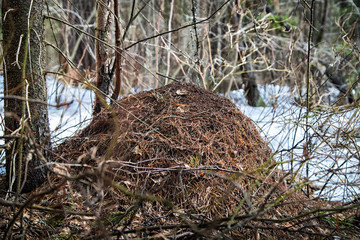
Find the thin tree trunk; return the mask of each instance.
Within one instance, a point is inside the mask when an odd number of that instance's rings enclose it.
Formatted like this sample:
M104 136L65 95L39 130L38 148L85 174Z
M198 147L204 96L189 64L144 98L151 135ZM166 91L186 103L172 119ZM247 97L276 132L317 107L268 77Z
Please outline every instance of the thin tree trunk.
M314 42L316 44L320 43L323 40L324 36L324 30L326 27L327 18L329 10L328 1L329 0L324 0L324 3L320 2L318 3L318 7L322 6L323 4L323 9L322 7L320 12L319 10L319 14L321 17L319 26L319 31L318 31L316 39Z
M120 21L119 16L119 0L114 0L114 10L115 30L115 48L116 46L115 53L115 60L114 64L115 70L115 88L112 97L112 99L116 101L117 100L120 93L121 83L121 52L120 48L121 40L119 22Z
M95 98L94 109L93 114L98 114L101 110L102 106L106 104L106 100L105 96L108 89L110 83L107 82L108 79L105 76L105 66L106 56L105 45L100 41L96 40L95 44L96 58L96 66L97 78L96 87L101 91L95 91ZM105 6L109 5L108 4L109 0L104 0L97 2L97 19L96 26L97 24L96 34L96 38L105 41L107 32L106 27L106 22L107 10Z
M159 38L154 38L155 54L155 73L160 73L159 72ZM161 16L162 15L158 14L159 15L153 14L153 25L155 26L153 34L155 35L159 33L160 31L160 26ZM155 90L157 87L158 89L159 83L159 79L157 74L156 75L154 85ZM153 5L155 5L156 0L153 0ZM162 2L163 4L163 1Z
M255 107L261 105L261 100L262 100L259 92L254 74L251 71L250 59L247 57L241 68L243 73L241 75L243 82L245 85L244 89L245 91L245 96L247 100L249 105ZM240 51L238 53L242 55L238 59L242 60L246 53L246 47L244 42L240 40L239 45Z
M5 135L13 137L6 138L6 143L8 146L6 153L6 173L10 189L18 191L29 192L44 182L48 168L43 165L45 161L49 161L49 156L48 151L51 147L47 104L46 106L47 99L46 84L43 72L44 51L43 40L43 17L42 13L44 5L44 0L3 0L2 4L3 28L3 40L5 77L4 81L5 109ZM38 103L40 100L44 104Z
M169 78L168 78L170 74L171 62L171 49L172 37L172 33L170 32L168 35L168 39L167 60L167 69L166 74L167 78L165 80L165 84L166 86L169 82ZM171 31L172 28L172 23L174 4L174 0L171 0L170 7L169 17L168 24L168 31Z

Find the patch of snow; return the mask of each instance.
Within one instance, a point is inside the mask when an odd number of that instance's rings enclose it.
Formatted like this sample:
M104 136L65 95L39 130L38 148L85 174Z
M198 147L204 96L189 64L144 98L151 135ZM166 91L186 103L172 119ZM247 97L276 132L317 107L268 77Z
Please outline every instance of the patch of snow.
M63 139L75 134L77 130L81 129L88 124L92 117L92 107L94 99L94 92L80 87L76 87L69 85L67 85L62 82L57 81L53 79L49 79L47 80L49 111L49 117L52 140L55 143L60 143ZM62 107L55 107L60 105Z
M52 141L55 145L61 142L67 137L74 135L76 131L87 125L91 119L92 115L92 108L94 97L94 95L92 91L77 87L71 86L59 81L50 78L47 79L48 99L49 107L48 105L50 127L52 139ZM0 76L0 117L3 122L4 102L3 98L4 94L3 85L3 76ZM0 162L0 174L5 174L4 162ZM4 124L1 124L0 135L3 135L4 129L3 130ZM0 138L0 145L4 145L4 140ZM2 152L0 156L2 160L4 155Z
M268 107L252 107L246 104L243 90L235 91L231 93L231 97L238 106L241 111L256 123L263 138L267 140L281 169L290 170L294 173L298 172L299 176L305 177L318 186L323 189L315 192L315 195L331 200L346 201L350 200L360 194L360 175L359 171L360 155L359 149L360 143L360 110L349 110L334 112L333 108L328 108L324 107L319 111L314 111L310 113L308 119L306 119L306 108L298 106L294 104L294 97L289 87L270 85L265 86L259 86L260 93ZM306 144L306 130L308 134L309 144ZM307 158L304 157L306 151L310 152ZM308 127L305 126L308 121Z

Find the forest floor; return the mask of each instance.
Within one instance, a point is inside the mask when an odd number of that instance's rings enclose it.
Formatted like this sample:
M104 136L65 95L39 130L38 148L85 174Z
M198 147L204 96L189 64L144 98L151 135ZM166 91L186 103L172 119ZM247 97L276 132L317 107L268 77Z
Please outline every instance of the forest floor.
M3 217L0 228L15 235L24 232L28 238L54 238L65 237L69 239L86 238L111 238L125 239L130 238L197 239L208 238L221 239L295 239L336 237L351 238L359 233L358 203L330 202L313 197L306 184L287 171L279 169L267 142L261 138L256 126L229 100L189 83L175 83L157 89L143 92L122 99L119 103L108 108L93 118L90 124L75 135L61 143L55 150L56 161L52 166L54 173L50 179L51 189L47 184L30 195L23 195L28 208L9 225L14 216L9 213L9 208L3 206L0 210Z

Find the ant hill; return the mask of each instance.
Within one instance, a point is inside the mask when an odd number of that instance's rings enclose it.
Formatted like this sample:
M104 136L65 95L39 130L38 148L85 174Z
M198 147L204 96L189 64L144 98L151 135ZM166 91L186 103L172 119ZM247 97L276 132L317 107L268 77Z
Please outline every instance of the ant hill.
M227 229L229 221L244 221L247 230L226 231L232 236L245 237L253 236L251 219L268 216L280 218L301 213L305 208L299 204L283 204L279 207L266 210L268 205L274 206L276 202L305 202L306 196L296 193L284 199L284 194L289 190L284 180L284 173L276 169L268 144L261 138L255 126L249 118L242 114L236 106L228 100L213 93L189 83L176 82L157 89L143 92L127 97L96 115L91 123L77 134L60 145L55 151L58 156L58 162L66 162L68 167L63 169L67 175L78 176L85 180L73 182L71 189L81 194L72 195L82 207L89 210L98 209L98 216L108 219L109 213L120 212L109 228L127 228L122 233L134 234L138 237L160 233L162 225L183 226L172 229L179 234L185 234L196 225L196 229L213 237L222 228ZM280 231L272 234L279 236L286 233ZM153 226L151 230L143 226ZM299 238L304 237L299 233Z

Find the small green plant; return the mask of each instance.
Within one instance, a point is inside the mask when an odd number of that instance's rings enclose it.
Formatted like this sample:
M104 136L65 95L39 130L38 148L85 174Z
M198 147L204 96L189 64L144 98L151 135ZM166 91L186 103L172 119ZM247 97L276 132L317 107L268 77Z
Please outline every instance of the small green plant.
M189 166L193 168L195 168L199 167L200 163L200 161L198 157L196 156L190 156L189 159Z
M353 221L354 223L354 218L352 217L346 216L342 214L337 214L335 215L325 216L321 219L325 222L329 224L333 227L337 228L344 227L352 227L354 226ZM325 214L327 213L322 213Z

